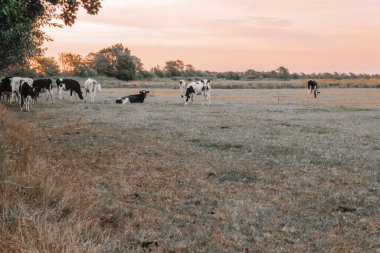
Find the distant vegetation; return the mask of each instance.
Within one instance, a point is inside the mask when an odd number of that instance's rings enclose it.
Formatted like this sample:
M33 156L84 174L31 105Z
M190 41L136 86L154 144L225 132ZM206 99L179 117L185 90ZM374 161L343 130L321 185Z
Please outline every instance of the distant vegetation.
M299 86L297 80L313 79L324 80L323 85L331 87L380 87L380 74L375 74L335 73L313 73L309 74L301 73L290 73L286 67L281 66L274 70L270 71L259 71L251 69L239 72L230 71L226 72L214 72L199 70L195 69L191 64L186 64L181 60L175 60L167 61L163 67L156 66L148 70L144 69L143 64L139 58L133 55L129 49L121 44L116 44L94 53L90 53L84 57L80 55L71 53L60 53L57 61L54 57L47 57L40 55L30 58L23 66L15 65L4 70L0 74L5 75L17 75L35 77L67 76L88 77L105 77L112 78L123 81L154 81L177 80L181 79L190 80L206 78L231 81L229 83L237 81L245 81L246 88L262 88L260 82L265 81L265 86L267 86L269 81L286 81L286 87L295 88ZM274 82L271 86L277 88L285 85ZM294 84L288 84L291 79Z

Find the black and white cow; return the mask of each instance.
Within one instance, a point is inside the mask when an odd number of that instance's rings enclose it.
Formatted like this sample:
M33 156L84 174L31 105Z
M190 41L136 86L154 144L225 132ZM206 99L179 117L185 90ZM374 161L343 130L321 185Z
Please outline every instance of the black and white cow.
M58 87L59 98L62 100L62 94L63 90L68 91L66 90L70 90L70 97L72 100L72 97L73 91L78 95L80 99L83 99L83 97L79 82L75 81L77 80L69 79L61 79L63 78L55 80Z
M138 92L140 93L139 94L131 95L122 97L117 99L116 102L118 104L135 103L143 103L145 98L146 98L146 94L150 92L149 91L143 90Z
M315 99L316 98L318 93L321 93L318 90L318 85L316 81L314 80L308 80L307 85L307 89L309 94L314 95Z
M35 79L37 80L33 80L33 84L31 85L35 88L36 96L37 97L38 97L40 92L43 91L45 91L46 101L47 101L49 97L49 95L53 104L54 102L52 91L53 86L52 85L53 83L51 79Z
M210 80L205 79L200 81L190 82L186 87L186 91L185 96L186 97L182 96L185 100L185 106L186 104L187 106L190 99L193 104L194 99L194 95L203 95L203 97L202 106L207 100L208 105L211 105L211 89Z
M0 97L1 99L4 95L6 98L6 104L10 104L11 102L12 91L11 80L12 82L11 77L6 77L2 79L1 78L0 87Z
M26 109L24 110L29 112L31 109L31 105L32 99L35 99L35 89L31 84L26 81L24 81L21 85L19 89L19 92L21 96L21 110Z

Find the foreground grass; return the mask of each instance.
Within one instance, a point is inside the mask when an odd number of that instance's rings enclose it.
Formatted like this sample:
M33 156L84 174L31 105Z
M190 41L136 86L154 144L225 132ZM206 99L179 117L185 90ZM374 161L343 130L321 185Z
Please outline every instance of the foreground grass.
M343 138L361 144L354 150L374 154L372 141L377 130L362 136L344 128L335 129L340 123L327 127L307 122L321 114L333 123L336 116L327 117L334 110L349 113L353 119L367 111L343 110L339 107L320 108L311 105L306 112L293 113L297 108L268 105L262 109L255 109L258 105L245 110L248 105L227 108L236 113L228 114L222 106L202 107L194 105L198 112L189 107L161 105L159 100L155 103L148 104L120 108L113 104L91 105L57 102L40 112L22 113L17 110L1 108L0 115L0 213L0 249L7 252L177 252L371 252L380 248L379 188L380 174L373 166L379 159L369 156L356 156L337 142ZM305 135L312 145L301 146L303 139L293 137ZM345 152L328 153L324 150L331 147ZM182 127L188 136L175 135ZM300 119L280 120L290 114ZM193 118L194 127L184 128L191 124L185 118ZM310 158L310 149L316 151Z

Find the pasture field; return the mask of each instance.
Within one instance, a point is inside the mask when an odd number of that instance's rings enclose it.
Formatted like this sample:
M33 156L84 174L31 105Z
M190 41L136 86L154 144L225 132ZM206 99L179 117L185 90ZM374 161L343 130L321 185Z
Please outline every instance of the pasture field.
M307 79L294 79L285 81L281 80L270 80L266 79L262 80L252 80L248 81L242 80L236 80L212 79L211 85L213 89L287 89L294 89L305 88L307 84ZM178 88L179 80L173 80L170 78L160 78L156 80L148 81L145 80L141 81L124 81L107 77L97 77L97 81L101 83L102 87L113 88L165 88L169 89ZM380 79L376 78L369 78L367 79L363 78L361 79L343 79L339 80L335 79L316 79L320 88L380 88ZM72 77L83 84L87 78ZM188 84L189 80L188 78L183 78ZM60 78L59 76L52 79ZM194 81L194 78L189 79Z
M319 98L306 98L304 89L213 89L212 95L213 106L201 106L199 95L193 105L184 106L176 89L152 89L144 104L117 105L114 101L118 96L135 93L137 89L105 89L95 99L95 104L70 100L66 91L63 101L45 102L43 94L30 113L21 112L15 104L8 107L0 104L0 187L1 201L0 248L5 252L271 252L380 252L380 89L322 89Z

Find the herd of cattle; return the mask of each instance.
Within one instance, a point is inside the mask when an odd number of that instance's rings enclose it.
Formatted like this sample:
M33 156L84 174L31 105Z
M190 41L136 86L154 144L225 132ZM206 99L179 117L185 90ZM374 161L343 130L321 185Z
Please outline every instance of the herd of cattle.
M17 77L6 77L0 80L0 99L5 99L7 104L11 104L12 101L17 99L21 107L21 110L30 111L31 103L36 102L40 92L44 91L48 102L49 98L54 102L53 93L53 83L52 79L36 79ZM179 80L179 88L185 105L194 101L194 95L203 95L202 105L206 104L211 105L211 81L207 79L194 81L187 84L184 80ZM72 95L77 96L81 99L84 99L80 84L77 80L61 78L56 80L56 84L58 91L58 96L62 101L63 97L63 91L70 91L70 97L72 101ZM101 92L101 85L95 80L89 77L84 84L84 88L86 99L89 94L92 103L94 103L96 92ZM125 96L117 99L115 102L119 104L134 103L143 103L149 91L143 90L138 94ZM319 92L318 89L316 80L309 80L307 84L308 92L316 97Z
M21 110L30 111L31 103L36 102L40 92L44 91L46 96L46 101L50 98L52 102L54 102L53 89L53 81L50 79L35 79L19 77L6 77L1 79L0 86L0 97L6 100L6 104L11 104L13 100L17 99L21 107ZM61 78L56 80L59 98L62 100L62 91L70 91L71 98L73 94L77 94L80 99L83 99L83 94L79 82L75 80L71 79L65 79ZM101 85L95 80L90 78L85 81L84 88L86 93L86 97L89 92L91 99L91 101L94 102L95 95L97 91L101 92Z
M6 100L6 104L10 104L16 99L21 107L21 110L30 111L32 103L37 103L37 98L41 92L45 92L47 102L50 99L52 103L54 103L53 88L54 87L52 79L35 79L19 77L6 77L1 79L0 84L0 99ZM77 80L60 78L56 80L56 84L59 99L63 100L63 91L70 91L70 97L72 101L72 95L80 97L78 99L84 99L80 84ZM89 77L84 84L84 88L86 99L89 94L92 103L94 104L96 92L101 92L101 84ZM143 103L144 99L149 91L142 90L140 94L127 96L117 99L116 102L121 104L130 103Z

